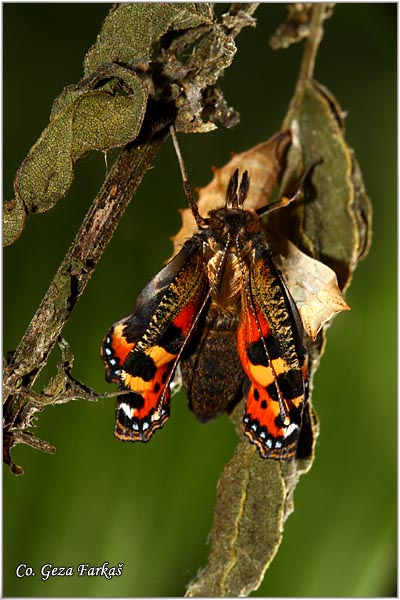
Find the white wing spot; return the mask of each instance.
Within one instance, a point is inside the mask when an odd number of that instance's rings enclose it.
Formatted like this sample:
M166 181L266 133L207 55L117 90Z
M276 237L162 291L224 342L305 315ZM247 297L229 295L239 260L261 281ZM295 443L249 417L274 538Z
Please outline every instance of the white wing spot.
M132 408L131 407L129 404L125 403L121 403L119 407L125 414L128 418L132 418L134 414L135 410L136 409Z
M285 438L289 437L294 431L298 429L298 425L294 423L292 423L287 427L285 428L284 437Z

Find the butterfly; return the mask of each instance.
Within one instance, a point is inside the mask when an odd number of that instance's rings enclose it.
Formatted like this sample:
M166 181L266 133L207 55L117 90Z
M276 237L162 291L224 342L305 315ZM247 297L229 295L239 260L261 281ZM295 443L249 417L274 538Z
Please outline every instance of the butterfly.
M179 253L147 284L139 295L132 313L111 326L103 341L101 352L105 364L107 381L119 383L120 394L117 399L115 435L119 440L148 442L156 430L164 425L170 414L170 388L179 363L182 381L187 394L189 407L201 421L205 422L232 409L245 393L246 399L243 420L243 432L257 448L261 457L282 460L294 458L302 423L302 417L307 398L307 353L304 341L304 331L296 305L282 277L275 265L262 220L264 214L286 205L297 197L283 198L258 210L244 207L250 184L249 173L244 171L240 180L237 168L229 180L224 207L210 211L206 217L200 215L196 203L188 199L199 230L184 243Z

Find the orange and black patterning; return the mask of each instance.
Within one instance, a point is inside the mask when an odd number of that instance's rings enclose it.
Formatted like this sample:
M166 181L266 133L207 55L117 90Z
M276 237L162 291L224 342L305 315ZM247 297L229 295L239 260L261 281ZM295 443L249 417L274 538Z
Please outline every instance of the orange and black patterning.
M243 208L249 187L249 177L245 171L239 187L237 169L229 182L225 207L211 211L206 219L194 211L199 231L185 242L180 252L146 286L138 297L133 313L112 326L104 338L102 352L108 382L118 382L122 393L118 396L115 435L122 441L148 441L156 429L163 426L170 413L170 387L178 362L191 409L201 421L206 421L230 410L245 393L247 398L243 421L244 433L258 449L261 457L285 460L295 456L306 398L307 372L307 356L303 341L304 332L296 306L274 264L260 217L277 204L256 211ZM286 199L277 205L288 204Z

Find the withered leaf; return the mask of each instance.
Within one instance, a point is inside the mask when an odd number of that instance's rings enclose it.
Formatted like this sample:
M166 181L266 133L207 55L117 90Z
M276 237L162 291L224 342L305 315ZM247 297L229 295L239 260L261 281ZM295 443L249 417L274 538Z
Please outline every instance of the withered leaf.
M94 73L103 65L111 62L125 65L140 74L152 98L174 102L177 112L174 125L177 131L190 132L206 132L216 128L215 122L221 122L228 128L238 123L238 115L233 109L228 107L222 93L216 86L218 80L235 57L236 49L233 37L244 27L255 23L251 16L257 5L251 5L240 11L229 11L217 21L211 3L154 3L150 4L128 3L114 9L106 19L96 42L89 51L85 60L85 71L87 75ZM163 43L163 36L173 31L180 34L169 37L167 43Z
M212 24L213 15L210 3L127 3L116 7L112 10L104 21L96 42L87 53L85 60L85 75L92 73L102 64L110 62L126 65L130 67L139 67L143 70L147 69L152 56L153 44L168 31L192 28L202 24Z
M312 3L291 3L286 6L286 15L285 20L277 29L273 36L271 36L269 44L274 49L283 49L288 47L292 44L299 42L310 35L310 23Z
M11 457L10 450L14 445L22 443L42 451L53 454L56 452L56 448L46 441L40 439L30 432L18 431L8 433L4 436L3 447L3 460L10 468L12 473L16 475L24 475L24 469L13 461Z
M338 286L336 274L331 268L301 252L297 247L288 240L278 242L271 234L269 240L274 252L274 259L276 265L283 275L286 284L299 310L304 327L308 335L314 340L323 326L330 321L333 316L342 311L350 309L343 296Z

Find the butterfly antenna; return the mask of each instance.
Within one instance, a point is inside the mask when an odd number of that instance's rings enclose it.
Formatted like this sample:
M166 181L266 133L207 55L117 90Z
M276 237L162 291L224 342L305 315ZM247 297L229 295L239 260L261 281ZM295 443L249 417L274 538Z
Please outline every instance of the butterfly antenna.
M250 185L250 178L247 170L243 173L242 177L238 195L238 203L239 207L243 207L243 206L248 194Z
M308 165L302 174L301 177L296 186L296 188L292 195L282 197L276 201L266 206L261 208L256 211L259 216L263 216L268 213L279 208L282 208L290 204L298 199L300 195L303 191L304 184L306 180L312 171L315 167L324 161L320 158L319 158Z
M189 182L186 169L174 127L170 126L170 131L173 143L178 160L181 172L184 191L190 208L198 226L200 227L204 226L208 222L199 214L198 206L192 189Z
M226 205L228 208L237 207L238 205L237 191L238 187L238 176L240 170L236 169L233 174L232 174L227 187L226 198Z

